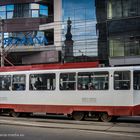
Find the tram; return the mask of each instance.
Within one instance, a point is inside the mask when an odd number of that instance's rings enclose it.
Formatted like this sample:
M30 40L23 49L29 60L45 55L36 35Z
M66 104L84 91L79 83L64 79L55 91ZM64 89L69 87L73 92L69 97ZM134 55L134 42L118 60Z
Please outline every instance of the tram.
M136 116L140 115L140 66L118 67L96 67L91 63L87 65L81 64L77 65L70 64L63 66L60 64L55 65L55 64L47 66L46 65L28 66L22 66L6 67L0 68L0 113L7 112L12 116L16 117L24 113L29 114L39 112L50 114L62 114L70 116L76 120L81 120L87 117L96 117L105 122L111 121L111 120L121 116Z

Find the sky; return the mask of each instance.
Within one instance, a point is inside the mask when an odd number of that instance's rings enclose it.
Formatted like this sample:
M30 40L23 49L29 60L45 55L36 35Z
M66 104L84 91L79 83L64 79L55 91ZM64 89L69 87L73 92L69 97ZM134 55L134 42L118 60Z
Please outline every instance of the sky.
M67 18L68 15L71 15L73 19L74 15L76 19L80 17L81 18L85 18L86 15L86 19L92 19L90 18L94 19L92 18L96 19L95 8L95 0L63 0L63 9L66 9L62 12L64 12L63 15L64 15L64 19Z

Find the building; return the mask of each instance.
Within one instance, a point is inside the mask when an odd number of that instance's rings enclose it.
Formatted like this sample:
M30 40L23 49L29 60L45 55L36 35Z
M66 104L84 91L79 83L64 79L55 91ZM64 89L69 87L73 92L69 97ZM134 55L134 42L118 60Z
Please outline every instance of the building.
M73 25L71 30L74 43L73 44L73 57L70 61L94 61L98 60L97 38L96 23L96 13L95 0L89 0L89 3L85 0L80 1L58 0L14 0L0 0L0 13L1 17L4 21L3 22L4 42L5 54L6 59L15 65L41 63L51 63L63 61L63 53L64 55L63 49L65 46L64 42L67 28L67 22L69 16ZM7 61L4 63L8 65Z
M15 65L20 65L31 64L64 62L91 61L98 61L102 66L129 65L140 65L140 26L139 22L140 10L140 1L138 0L78 0L9 0L0 0L0 14L2 19L4 20L2 28L4 33L4 41L5 55L6 59ZM71 22L71 33L72 47L71 58L66 61L64 56L66 48L67 47L65 43L67 30L67 24L69 18ZM9 65L6 60L4 64Z
M50 24L53 24L56 17L54 17L54 7L53 0L47 0L49 1L43 0L11 0L0 0L0 15L3 20L3 24L4 40L5 55L6 59L4 60L7 60L15 65L27 64L40 63L53 62L58 61L59 57L59 51L54 51L54 45L55 47L54 40L55 40L54 35L54 28L50 27ZM46 24L47 23L49 28L45 30L40 30L40 25ZM7 61L4 63L8 65Z
M138 0L108 0L107 3L107 36L108 40L109 56L109 61L110 65L139 65L140 63L140 1Z

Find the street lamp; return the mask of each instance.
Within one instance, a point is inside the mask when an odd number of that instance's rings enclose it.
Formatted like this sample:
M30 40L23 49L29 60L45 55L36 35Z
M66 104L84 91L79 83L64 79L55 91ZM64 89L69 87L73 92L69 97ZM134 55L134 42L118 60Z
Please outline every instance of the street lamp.
M3 44L4 36L3 27L4 23L3 25L3 20L0 16L0 48L1 62L1 67L5 66L4 65L4 55L3 57L4 53L4 42Z

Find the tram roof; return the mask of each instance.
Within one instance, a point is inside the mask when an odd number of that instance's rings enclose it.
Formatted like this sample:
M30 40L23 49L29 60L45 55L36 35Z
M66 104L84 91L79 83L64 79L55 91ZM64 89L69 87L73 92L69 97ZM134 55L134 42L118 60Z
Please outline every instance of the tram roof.
M38 70L48 70L53 69L51 70L58 69L70 69L85 68L95 68L99 67L99 62L97 61L95 62L84 62L68 63L60 64L62 63L52 64L44 64L34 65L18 66L8 66L0 67L0 72L4 72L17 71L23 71Z

